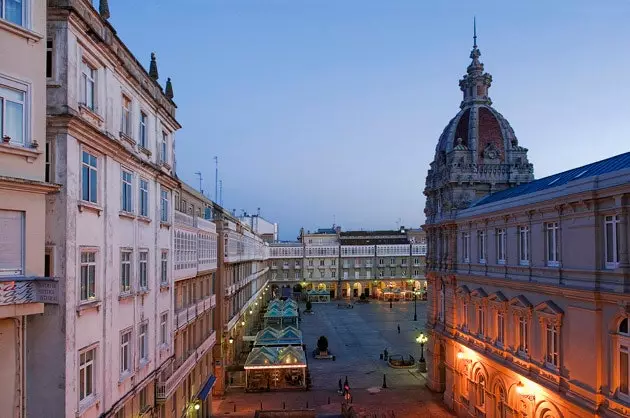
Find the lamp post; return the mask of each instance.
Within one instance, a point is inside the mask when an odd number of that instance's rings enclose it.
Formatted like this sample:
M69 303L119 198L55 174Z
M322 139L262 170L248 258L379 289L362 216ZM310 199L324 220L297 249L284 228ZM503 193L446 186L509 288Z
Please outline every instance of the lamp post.
M418 364L418 371L421 372L425 372L427 371L426 366L426 362L423 355L424 351L424 344L428 341L428 337L423 333L422 333L416 338L416 342L420 343L421 351L421 355Z
M415 285L413 289L414 295L414 321L417 321L417 297Z

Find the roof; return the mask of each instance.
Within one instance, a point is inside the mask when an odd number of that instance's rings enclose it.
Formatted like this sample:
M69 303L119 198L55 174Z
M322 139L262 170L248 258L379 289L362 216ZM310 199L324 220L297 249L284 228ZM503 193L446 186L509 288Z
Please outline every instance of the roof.
M257 368L259 369L263 368L294 367L306 367L306 358L302 347L290 346L284 347L254 347L247 357L244 368L247 369Z
M628 152L566 171L549 176L497 192L487 196L474 203L471 207L477 207L507 199L521 196L564 185L576 181L590 177L605 174L624 169L630 168L630 152Z
M336 234L336 232L334 228L320 228L315 232L313 233L317 234Z

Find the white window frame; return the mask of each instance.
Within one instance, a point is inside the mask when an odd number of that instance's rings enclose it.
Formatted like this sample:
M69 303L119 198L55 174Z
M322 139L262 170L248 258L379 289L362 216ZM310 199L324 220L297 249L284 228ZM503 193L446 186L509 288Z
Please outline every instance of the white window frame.
M123 377L131 373L132 365L132 328L124 329L120 334L120 342L119 363L119 367L120 375Z
M461 320L462 320L461 326L463 330L467 330L468 328L468 306L469 306L467 298L463 298L462 301L462 316Z
M507 233L505 228L496 228L496 248L497 264L503 265L506 264L506 256L507 258L506 249L506 237Z
M149 218L149 181L141 177L139 181L139 215L145 217Z
M502 310L497 310L497 317L496 315L497 320L496 339L497 345L502 346L505 342L505 312L501 311Z
M96 284L97 268L97 249L82 249L80 252L79 286L79 297L80 303L89 303L96 300L97 292ZM89 292L89 287L90 281L92 281L93 291L91 296ZM84 291L83 293L84 286L83 281L85 280L85 285L86 293L84 298ZM90 270L94 271L92 276L90 279ZM90 260L90 255L93 255L93 260ZM85 262L84 259L84 255L86 255ZM85 277L83 276L85 271Z
M479 303L477 306L477 331L478 335L483 336L485 333L485 310L483 304Z
M558 222L547 222L545 227L546 235L546 250L547 267L560 267L559 254L559 244L558 240L559 230L559 226Z
M487 241L486 231L482 230L478 232L478 254L479 264L486 264L487 260L487 255L486 251L487 249L487 245L486 241Z
M519 264L527 267L530 263L529 232L529 226L519 226Z
M121 211L129 213L133 213L133 181L134 175L132 171L121 168Z
M560 337L559 333L561 328L557 325L549 321L545 321L545 362L548 367L554 369L559 369L559 361L560 349L559 351Z
M169 193L167 189L162 188L160 191L161 206L160 207L160 218L161 222L169 223Z
M96 112L96 102L97 91L96 87L97 77L97 70L95 66L83 58L81 62L80 92L80 103L91 111ZM88 95L88 91L91 91L90 95Z
M140 111L139 124L139 133L138 142L141 147L148 150L148 115L144 111Z
M132 117L132 109L133 105L130 97L124 93L121 96L121 132L125 135L130 138L132 137L132 123L131 125Z
M162 136L160 146L160 151L159 155L160 159L160 162L164 163L168 163L168 134L166 131L162 131Z
M478 405L477 405L479 409L483 410L485 409L486 401L486 396L485 389L486 385L485 376L481 373L478 374L477 391L477 399Z
M468 232L463 232L462 235L462 240L463 258L463 262L465 263L469 263L470 261L470 233Z
M30 29L30 0L22 0L21 17L21 22L19 23L13 21L6 18L6 1L0 1L0 19L1 19L23 28Z
M81 187L80 192L81 200L95 204L98 204L99 200L99 172L98 168L99 162L99 156L96 154L84 148L81 153ZM84 188L87 181L88 194L87 199L85 199L84 192ZM95 185L96 190L92 190L92 184L91 180L94 176L96 178ZM85 167L88 173L87 180L85 177L83 172ZM83 161L86 154L88 157L88 162ZM94 165L92 165L92 157L95 161Z
M168 311L161 313L160 318L160 343L163 347L168 345Z
M169 284L168 275L168 250L161 250L160 269L160 283L162 286L166 286Z
M52 141L46 141L45 146L45 182L54 182L54 166L53 162L54 154L54 145Z
M55 79L55 69L54 60L55 56L54 43L54 37L50 36L46 40L46 77L49 81ZM50 76L48 73L48 65L50 62Z
M619 224L620 220L619 215L607 215L604 219L604 251L605 269L614 269L618 267L619 263ZM613 236L609 238L609 234ZM609 239L611 246L609 247ZM609 231L609 226L612 231Z
M143 291L147 291L149 289L148 274L148 268L149 252L147 249L139 250L139 258L138 256L139 264L139 269L138 271L139 275L138 280L139 286L139 290Z
M140 323L138 329L138 352L139 364L143 365L149 362L149 326L148 321L143 321L145 322Z
M122 249L120 252L120 294L130 294L132 291L132 273L133 251L129 249ZM124 257L128 255L128 259Z
M517 348L520 353L525 355L529 353L529 321L528 317L523 314L517 317Z
M30 101L31 91L30 84L11 78L4 76L0 76L0 88L16 92L23 95L22 100L12 99L6 98L0 90L0 143L3 137L7 134L6 129L6 101L18 104L22 107L22 136L21 141L11 137L10 144L18 146L28 146L31 142L30 137L31 105Z
M96 366L97 348L96 346L92 346L79 351L78 356L78 378L77 385L79 386L78 391L79 404L89 403L96 395L95 385L96 383L95 373L97 369ZM88 354L91 353L91 359L88 360ZM91 375L91 379L87 378ZM83 386L81 383L83 380Z
M5 254L0 255L7 264L4 268L0 266L0 277L5 276L23 276L25 272L26 242L25 223L25 212L21 211L7 210L0 210L0 225L0 248L8 250ZM10 229L20 229L16 231L19 237L10 234L8 239L3 225L6 221ZM19 247L19 254L11 253L15 247ZM14 239L19 239L19 243L15 243ZM11 254L8 258L5 258L7 253ZM11 226L10 222L16 222ZM4 222L2 218L6 219ZM16 265L12 264L19 263Z

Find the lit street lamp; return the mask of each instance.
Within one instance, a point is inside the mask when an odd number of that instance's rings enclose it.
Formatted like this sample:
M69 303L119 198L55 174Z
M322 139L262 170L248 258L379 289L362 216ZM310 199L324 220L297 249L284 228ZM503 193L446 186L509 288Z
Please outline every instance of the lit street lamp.
M422 333L416 338L416 342L420 343L421 351L421 355L418 364L418 371L421 372L425 372L427 371L426 366L426 362L424 358L424 344L428 341L428 337L423 333Z

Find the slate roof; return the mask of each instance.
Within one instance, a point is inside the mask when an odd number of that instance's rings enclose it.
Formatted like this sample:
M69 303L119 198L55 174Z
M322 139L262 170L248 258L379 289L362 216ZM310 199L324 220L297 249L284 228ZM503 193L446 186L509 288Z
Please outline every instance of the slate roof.
M487 196L474 203L471 207L477 207L507 199L521 196L537 192L559 186L565 185L573 181L584 179L590 177L609 173L624 169L630 168L630 152L628 152L566 171L546 177L524 184L497 192Z

